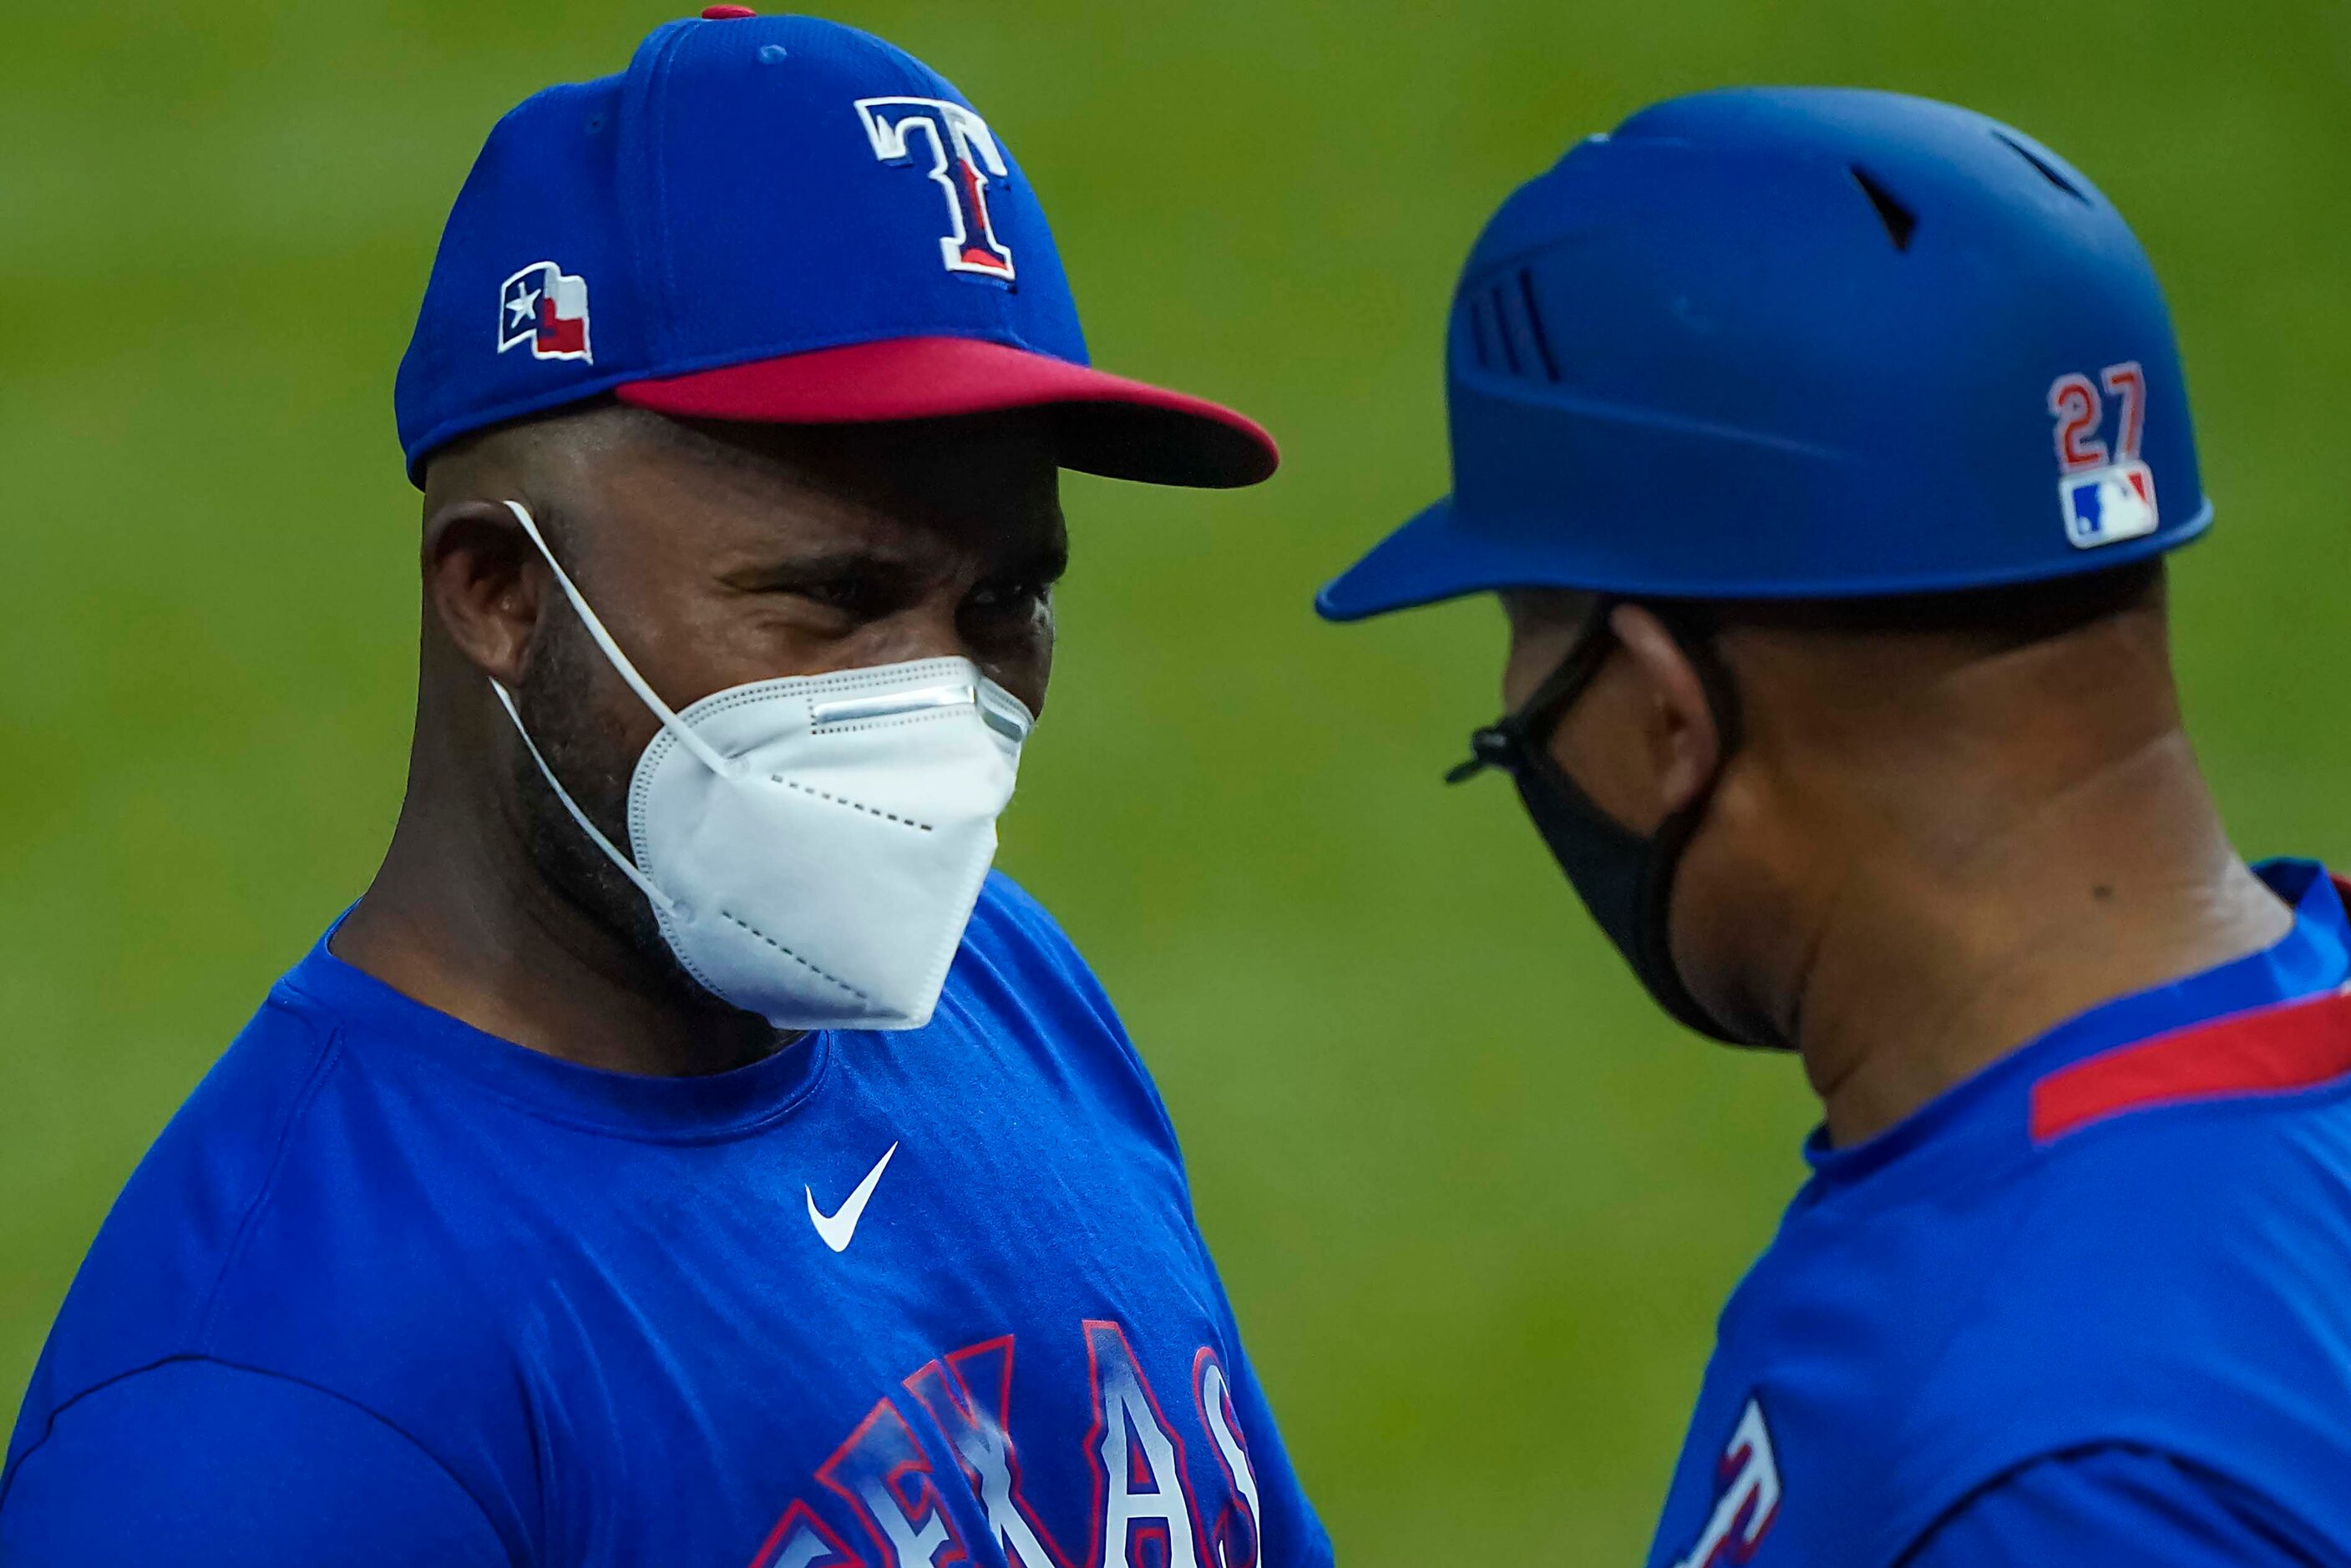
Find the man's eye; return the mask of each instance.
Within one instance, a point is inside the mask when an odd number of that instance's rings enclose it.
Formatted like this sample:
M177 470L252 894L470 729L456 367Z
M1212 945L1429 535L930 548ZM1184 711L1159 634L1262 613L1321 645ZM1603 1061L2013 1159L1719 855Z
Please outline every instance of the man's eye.
M809 579L793 585L789 591L820 605L853 616L869 617L876 610L881 597L877 586L868 579L852 575Z
M1029 612L1050 600L1052 585L1040 581L1030 580L983 586L975 591L970 601L974 607L985 610Z

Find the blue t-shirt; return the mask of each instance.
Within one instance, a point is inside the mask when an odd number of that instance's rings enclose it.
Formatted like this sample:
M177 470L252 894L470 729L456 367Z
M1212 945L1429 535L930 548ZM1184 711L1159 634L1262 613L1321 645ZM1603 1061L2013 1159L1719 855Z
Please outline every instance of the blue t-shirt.
M1771 1245L1731 1298L1649 1561L1651 1567L1946 1568L2088 1563L2194 1568L2272 1564L2351 1568L2351 932L2339 890L2314 863L2273 862L2261 874L2296 911L2291 933L2267 951L2093 1009L2009 1055L1869 1141L1835 1150L1816 1132L1807 1152L1813 1168Z
M318 947L294 970L157 1141L106 1222L68 1298L30 1387L0 1483L0 1559L16 1568L88 1563L545 1565L549 1568L929 1568L929 1564L1320 1568L1332 1553L1292 1471L1194 1218L1176 1139L1150 1079L1093 978L1041 909L1000 876L984 892L932 1025L911 1033L818 1033L753 1066L707 1078L657 1078L596 1072L493 1038L403 996Z

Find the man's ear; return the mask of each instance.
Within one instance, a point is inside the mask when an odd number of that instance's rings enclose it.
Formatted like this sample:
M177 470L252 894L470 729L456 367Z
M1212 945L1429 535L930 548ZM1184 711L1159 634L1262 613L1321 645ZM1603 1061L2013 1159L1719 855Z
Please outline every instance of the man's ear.
M518 689L551 580L537 550L507 508L497 503L471 500L452 503L434 513L425 524L422 551L422 570L427 599L456 649L485 675L511 691Z
M1609 624L1642 689L1646 709L1641 728L1667 815L1685 808L1708 786L1722 761L1724 739L1703 680L1682 647L1656 615L1636 604L1625 603L1614 607Z

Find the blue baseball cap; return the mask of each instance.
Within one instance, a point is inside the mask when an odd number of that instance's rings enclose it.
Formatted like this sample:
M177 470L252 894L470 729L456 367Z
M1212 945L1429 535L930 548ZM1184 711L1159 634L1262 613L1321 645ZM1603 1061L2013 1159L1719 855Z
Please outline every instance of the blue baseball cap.
M2118 212L2077 170L2023 133L1969 110L1893 93L1833 88L1737 88L1668 100L1583 142L1508 199L1475 244L1454 296L1446 355L1455 487L1322 591L1318 609L1341 621L1493 588L1552 587L1664 598L1884 597L2024 583L2118 565L2186 544L2209 525L2178 347L2152 266Z
M419 483L432 453L468 433L605 395L674 417L798 424L892 421L1026 408L1055 410L1064 466L1142 482L1222 487L1255 483L1274 472L1279 452L1261 427L1214 403L1092 369L1072 296L1036 195L999 136L948 82L911 56L863 32L810 16L759 17L745 6L721 5L653 31L622 75L541 90L499 120L455 202L395 386L398 426L411 479Z

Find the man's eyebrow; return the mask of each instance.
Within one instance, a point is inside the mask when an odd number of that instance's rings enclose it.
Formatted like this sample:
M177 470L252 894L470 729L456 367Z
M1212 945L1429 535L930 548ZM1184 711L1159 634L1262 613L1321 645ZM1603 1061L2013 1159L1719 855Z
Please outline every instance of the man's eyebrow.
M873 586L893 587L917 583L935 572L939 563L931 554L863 544L835 546L817 545L798 549L778 545L749 553L720 570L719 579L736 587L752 589L861 579ZM985 572L990 579L1033 578L1051 585L1065 576L1071 561L1066 536L1017 545L1003 551Z
M736 587L836 580L857 576L883 581L916 578L921 573L915 558L901 554L862 545L839 548L775 549L762 551L725 568L719 576Z

